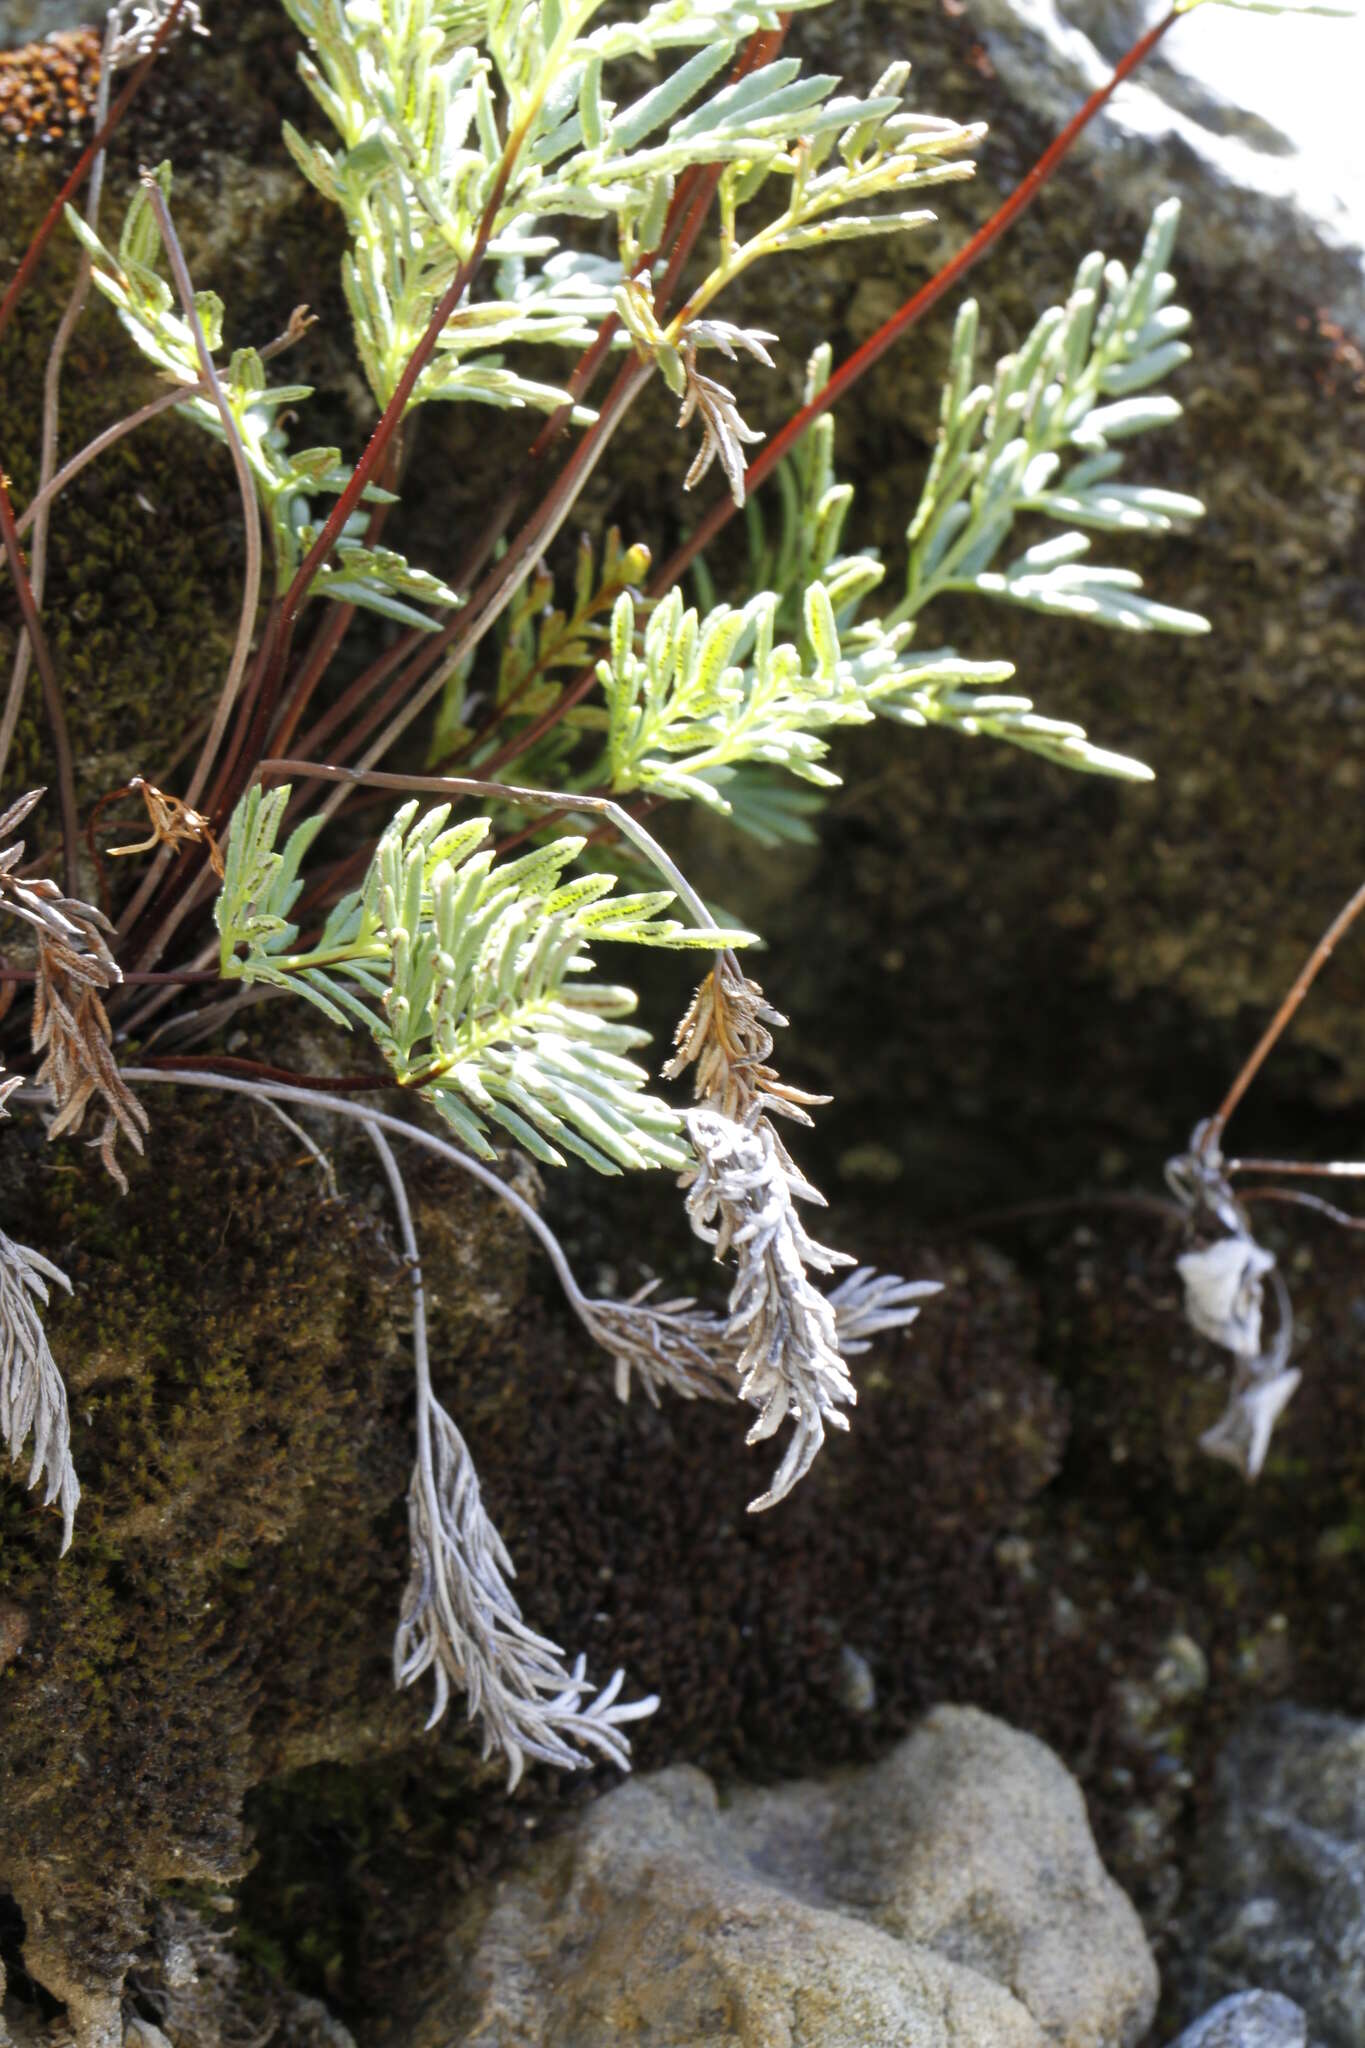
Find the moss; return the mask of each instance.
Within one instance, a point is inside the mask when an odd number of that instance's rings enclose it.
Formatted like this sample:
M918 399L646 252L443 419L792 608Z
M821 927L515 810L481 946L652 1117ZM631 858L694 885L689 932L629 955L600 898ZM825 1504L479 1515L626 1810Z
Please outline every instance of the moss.
M383 1655L400 1593L405 1559L400 1503L409 1461L409 1374L394 1316L392 1256L364 1213L341 1205L320 1211L314 1168L290 1155L268 1130L241 1142L242 1111L213 1097L203 1104L155 1103L155 1165L139 1167L123 1204L94 1189L94 1169L31 1159L17 1217L10 1197L5 1224L61 1261L74 1284L75 1302L52 1311L49 1334L70 1388L74 1454L84 1488L73 1551L56 1562L57 1525L12 1481L0 1501L0 1597L26 1621L26 1638L0 1684L0 1744L5 1782L0 1869L24 1875L24 1908L60 1909L66 1952L78 1973L112 1974L137 1939L152 1888L169 1880L231 1881L248 1861L241 1808L248 1783L291 1749L329 1753L411 1738L416 1703L392 1699ZM445 1228L459 1237L469 1295L504 1226L501 1216L446 1197Z

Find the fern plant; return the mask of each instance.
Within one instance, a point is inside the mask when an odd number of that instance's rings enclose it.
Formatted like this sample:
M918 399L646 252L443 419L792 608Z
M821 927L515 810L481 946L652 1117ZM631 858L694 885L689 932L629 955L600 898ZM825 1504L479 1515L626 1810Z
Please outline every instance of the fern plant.
M379 0L282 0L307 45L299 69L320 116L317 133L285 128L291 158L345 222L342 288L376 422L358 459L293 440L308 386L273 382L270 364L306 331L301 309L278 337L223 350L227 310L189 271L174 225L170 165L143 174L114 237L100 226L104 122L83 212L65 210L85 262L49 366L39 490L19 517L0 469L0 536L25 625L0 732L3 769L31 661L39 670L56 763L66 885L24 873L17 841L0 851L0 906L34 944L33 1078L59 1136L96 1110L103 1161L119 1180L118 1138L140 1151L149 1120L138 1088L193 1082L362 1123L393 1195L413 1291L417 1447L409 1500L413 1571L394 1646L397 1682L433 1678L436 1720L457 1688L509 1768L629 1757L622 1726L653 1705L601 1689L523 1620L465 1440L434 1394L417 1239L392 1139L419 1144L513 1205L544 1247L585 1330L612 1360L616 1389L747 1404L752 1444L790 1432L756 1510L783 1500L857 1400L848 1358L912 1320L934 1285L857 1268L808 1232L803 1213L822 1200L785 1143L822 1100L782 1080L773 1053L784 1020L739 960L754 934L722 926L642 821L657 806L691 801L768 843L812 837L821 795L837 781L837 729L879 718L1003 740L1065 766L1131 779L1149 771L1015 693L1010 663L918 640L935 597L967 594L1130 632L1203 633L1202 617L1150 600L1132 568L1091 562L1092 541L1168 535L1201 514L1197 500L1128 474L1128 446L1176 417L1188 317L1174 302L1175 204L1160 206L1131 270L1096 253L1018 347L980 375L976 303L961 305L947 353L938 445L907 524L903 565L845 547L855 493L835 472L832 405L871 355L834 369L828 346L810 360L804 407L748 467L780 339L716 311L737 278L813 247L916 231L938 184L970 176L983 127L908 107L906 62L853 92L783 49L791 19L829 0ZM110 851L153 856L113 922L84 898L74 769L41 602L48 523L59 495L115 441L171 406L230 450L240 495L247 554L237 645L181 795L137 777L93 805L91 843L109 805L140 796L151 838ZM548 1165L675 1172L692 1229L731 1270L725 1301L589 1298L542 1219L492 1168L508 1141ZM572 590L558 605L547 554L642 390L657 374L678 401L690 491L716 466L728 489L662 572L617 533L580 546ZM435 401L509 415L509 490L473 515L463 566L407 560L395 437ZM0 1238L0 1431L71 1525L77 1498L64 1393L38 1314L56 1266ZM299 999L365 1048L344 1093L250 1063L120 1066L113 1054L176 1002L175 1021L219 1032L249 995ZM58 468L60 358L92 281L166 388ZM692 1076L691 1106L649 1092L632 988L590 978L606 942L705 955L664 1079ZM192 7L120 2L106 27L104 78L137 61L119 110ZM408 798L379 834L334 838L329 865L312 861L319 835L358 788ZM1053 157L869 348L877 352L1007 227ZM379 614L390 640L342 686L332 666L359 610ZM748 579L725 578L701 544L742 506L749 540ZM407 1093L408 1121L354 1099L373 1086ZM1128 54L1085 118L1168 29L1173 15ZM199 1018L193 988L214 965L222 987ZM3 330L47 227L0 306ZM38 799L33 792L0 820L5 840Z

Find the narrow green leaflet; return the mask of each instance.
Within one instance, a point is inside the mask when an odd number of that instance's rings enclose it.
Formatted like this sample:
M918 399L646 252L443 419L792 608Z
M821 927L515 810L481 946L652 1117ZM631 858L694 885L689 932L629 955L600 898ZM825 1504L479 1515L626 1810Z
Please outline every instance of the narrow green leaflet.
M966 735L1000 739L1066 767L1133 780L1151 777L1143 763L1092 742L1080 725L1043 715L1030 697L1013 691L1011 663L970 660L951 648L915 650L918 614L940 592L965 590L1122 631L1203 633L1204 619L1146 597L1138 572L1091 561L1092 535L1169 536L1203 512L1197 499L1123 478L1128 441L1179 416L1176 400L1153 389L1187 358L1187 313L1172 304L1174 281L1167 270L1179 209L1171 201L1158 208L1133 273L1097 254L1083 261L1068 303L1045 312L1020 348L1001 360L990 385L975 382L977 307L964 305L954 333L939 442L907 538L906 597L883 616L868 616L868 601L885 585L886 565L876 556L841 553L854 491L834 474L834 420L819 419L777 472L775 518L760 502L747 505L752 581L761 593L740 610L716 603L708 574L697 577L705 607L685 613L675 592L641 626L627 603L618 606L610 658L598 665L610 723L600 774L614 788L699 800L770 840L775 816L745 802L740 768L783 771L823 790L838 780L827 764L828 729L878 716L911 726L946 725ZM996 566L1018 521L1030 514L1067 527ZM810 360L805 396L813 399L830 375L826 347ZM819 799L811 790L801 828Z

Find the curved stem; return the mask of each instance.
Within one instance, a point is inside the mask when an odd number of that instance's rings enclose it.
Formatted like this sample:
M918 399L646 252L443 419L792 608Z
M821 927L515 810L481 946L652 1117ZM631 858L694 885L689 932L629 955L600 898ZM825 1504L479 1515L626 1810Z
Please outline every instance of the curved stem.
M246 558L242 597L237 634L228 670L184 800L188 808L198 804L228 722L250 653L260 595L263 552L257 499L245 448L204 336L188 268L163 194L154 174L142 181L163 242L185 318L191 330L204 381L215 403L234 466L242 505ZM170 862L170 850L163 848L151 863L119 922L119 932L126 936L152 898ZM141 957L143 967L153 967L166 941L162 940Z
M72 457L32 498L16 524L21 538L38 515L50 508L51 504L86 466L123 438L160 414L199 395L207 395L207 388L201 384L180 386L163 392L132 413L105 428Z
M41 606L45 590L50 501L45 497L57 465L61 373L68 345L87 300L93 271L89 254L82 249L73 286L61 317L44 371L38 505L30 554L30 573L36 603ZM20 635L0 729L0 784L4 777L32 657L32 640ZM95 110L96 129L102 128L107 118L115 48L118 38L117 15L111 10L105 26ZM107 153L101 149L93 164L85 218L92 231L97 227ZM35 516L33 506L25 518Z
M633 360L622 367L595 423L580 442L544 501L525 523L501 561L495 564L458 618L427 642L429 651L414 662L410 673L400 675L380 703L339 745L346 750L365 740L387 713L394 712L376 738L366 746L356 765L366 771L381 758L441 689L448 670L476 646L506 608L560 530L624 416L651 374L650 366ZM329 817L337 806L334 800L323 809ZM416 676L426 673L426 680L413 689Z
M417 382L435 350L441 332L455 311L482 263L525 134L526 120L508 137L487 204L484 209L470 254L461 262L448 289L436 307L421 338L414 349L352 475L288 587L282 603L282 631L286 638L316 571L323 564L361 498L366 483L373 474L399 424Z
M1335 918L1314 947L1264 1033L1232 1083L1217 1111L1202 1128L1197 1148L1201 1158L1217 1158L1223 1129L1337 944L1365 906L1365 884L1361 885Z
M243 594L236 640L227 675L204 746L183 800L192 807L201 795L246 666L259 603L263 555L256 492L243 442L213 361L196 308L193 285L165 199L155 177L147 177L144 186L163 241L185 317L193 336L203 378L212 396L234 464L242 502L246 556Z
M604 816L654 866L701 928L719 930L709 910L668 854L639 821L615 801L603 797L521 787L478 778L462 777L428 777L341 767L298 759L267 759L260 764L261 776L293 776L406 793L480 797L568 812L586 810Z
M573 1274L567 1258L554 1232L529 1202L487 1166L421 1127L341 1096L281 1083L256 1081L220 1073L180 1071L170 1067L129 1067L121 1069L128 1082L168 1084L210 1089L289 1102L339 1115L408 1141L467 1174L507 1203L539 1240L575 1313L584 1319L588 1303Z
M42 683L45 707L56 760L60 811L62 823L64 887L68 896L78 896L78 858L79 826L71 749L60 687L18 537L12 505L3 472L0 467L0 536Z

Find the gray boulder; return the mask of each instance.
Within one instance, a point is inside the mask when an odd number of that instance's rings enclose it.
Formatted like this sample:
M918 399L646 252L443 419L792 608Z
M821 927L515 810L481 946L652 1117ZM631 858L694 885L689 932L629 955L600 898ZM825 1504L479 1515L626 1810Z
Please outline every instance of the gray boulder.
M1184 2031L1171 2048L1306 2048L1306 2016L1299 2006L1279 1993L1256 1990L1234 1995L1222 2000Z
M587 1811L574 1834L535 1852L492 1896L467 1909L450 1942L452 1986L417 2029L412 2048L441 2048L471 2038L495 2048L592 2047L646 2040L658 2048L966 2048L1126 2048L1140 2039L1155 2009L1156 1973L1132 1907L1100 1865L1077 1785L1046 1746L975 1710L939 1708L879 1766L829 1780L738 1793L722 1809L712 1783L698 1770L680 1767L624 1785Z
M1218 1762L1215 1819L1207 1835L1196 1885L1190 1947L1197 1954L1201 1993L1253 1983L1272 1986L1303 2006L1314 2034L1331 2048L1361 2048L1365 2041L1365 1724L1281 1704L1254 1717L1234 1736Z

